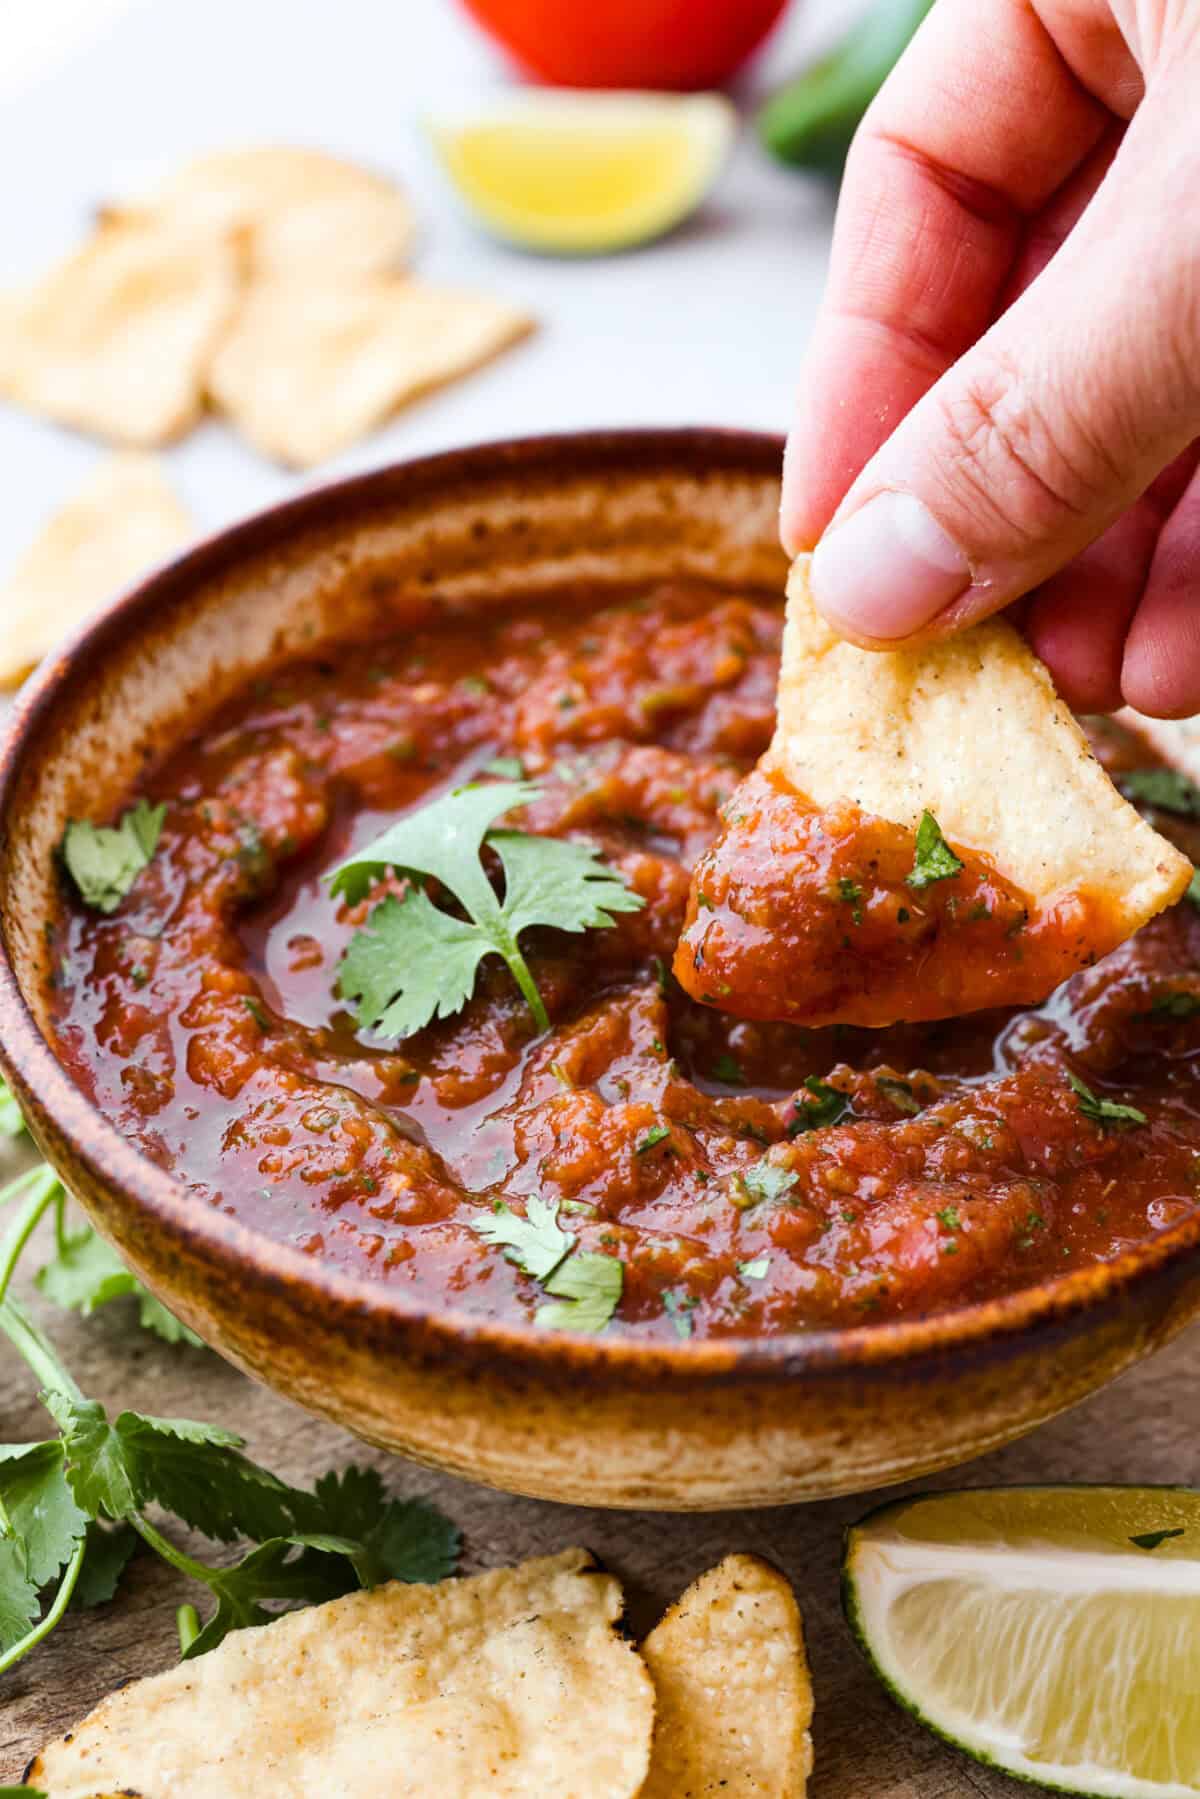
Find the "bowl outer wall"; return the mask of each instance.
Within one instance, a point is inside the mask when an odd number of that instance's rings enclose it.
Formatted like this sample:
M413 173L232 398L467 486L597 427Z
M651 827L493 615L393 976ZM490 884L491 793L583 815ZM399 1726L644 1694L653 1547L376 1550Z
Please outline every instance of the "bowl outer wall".
M72 1083L46 1043L48 952L43 928L55 903L54 849L67 816L114 807L146 764L257 669L299 653L441 615L468 620L483 607L585 581L623 583L677 575L774 586L785 571L775 532L780 441L745 433L667 431L587 434L480 447L391 468L308 494L207 541L118 601L55 656L24 690L0 764L0 1059L45 1154L149 1287L225 1356L276 1389L371 1441L504 1489L592 1505L708 1509L821 1497L927 1473L1005 1442L1077 1401L1172 1336L1200 1309L1200 1219L1109 1263L1002 1299L926 1320L762 1340L662 1344L560 1337L420 1306L380 1284L334 1272L189 1198L176 1180L134 1149Z

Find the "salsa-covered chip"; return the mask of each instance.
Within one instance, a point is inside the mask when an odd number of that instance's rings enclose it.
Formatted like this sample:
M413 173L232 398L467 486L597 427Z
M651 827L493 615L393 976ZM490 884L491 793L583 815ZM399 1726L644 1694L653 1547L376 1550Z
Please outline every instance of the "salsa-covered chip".
M1188 859L1156 833L1111 783L1041 664L1010 625L996 618L954 638L890 652L866 652L837 638L815 609L801 557L789 585L776 734L764 759L727 803L724 832L697 864L674 972L692 997L736 1015L817 1025L840 1023L877 1027L1035 1001L1126 939L1184 892L1193 873Z

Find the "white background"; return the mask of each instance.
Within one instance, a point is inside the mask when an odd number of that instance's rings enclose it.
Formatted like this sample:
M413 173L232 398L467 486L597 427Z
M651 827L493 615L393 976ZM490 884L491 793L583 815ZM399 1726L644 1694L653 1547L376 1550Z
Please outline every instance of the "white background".
M536 259L490 243L464 219L425 141L422 115L492 93L512 77L454 0L0 0L0 287L30 277L78 240L96 202L136 194L179 160L204 148L273 141L320 145L396 173L411 191L423 221L418 273L510 297L538 315L540 332L489 369L406 410L387 428L307 481L490 437L596 425L711 423L782 430L791 406L798 361L824 277L833 197L822 183L772 164L747 130L709 205L670 238L638 252L588 262ZM52 508L66 498L100 451L94 444L0 406L0 578ZM292 491L302 482L257 457L214 421L167 454L170 474L202 530L213 529ZM740 89L744 105L785 77L859 9L857 0L796 0Z

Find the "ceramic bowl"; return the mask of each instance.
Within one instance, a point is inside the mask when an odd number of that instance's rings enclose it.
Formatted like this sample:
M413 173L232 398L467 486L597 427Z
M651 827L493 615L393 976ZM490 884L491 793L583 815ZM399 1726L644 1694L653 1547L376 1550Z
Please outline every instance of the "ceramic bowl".
M224 1356L273 1388L367 1440L485 1483L552 1499L610 1506L712 1509L826 1497L940 1469L1008 1441L1078 1401L1169 1339L1200 1310L1200 1218L1118 1258L993 1302L922 1320L752 1341L642 1342L568 1339L425 1307L386 1285L334 1271L189 1197L177 1181L127 1142L62 1071L47 1040L47 921L56 902L54 851L68 816L115 807L144 764L264 666L327 643L400 627L426 610L432 596L467 628L480 611L532 593L680 575L778 586L785 572L775 530L781 445L774 438L702 431L653 431L561 437L482 447L411 463L312 492L205 542L113 605L39 672L21 696L0 767L0 1060L44 1153L142 1280Z

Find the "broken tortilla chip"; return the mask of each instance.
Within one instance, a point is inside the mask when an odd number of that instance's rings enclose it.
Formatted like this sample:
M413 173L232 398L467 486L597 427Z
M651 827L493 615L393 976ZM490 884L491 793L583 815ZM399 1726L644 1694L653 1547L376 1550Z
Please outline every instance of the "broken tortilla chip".
M407 260L415 235L414 215L406 195L395 183L356 165L311 149L263 146L209 154L189 162L166 182L145 205L176 229L242 230L248 233L252 269L257 276L317 276L324 281L396 269Z
M731 1555L688 1588L646 1640L641 1650L657 1690L657 1711L650 1771L641 1799L803 1799L812 1763L810 1728L813 1704L799 1610L787 1579L753 1555Z
M142 219L118 218L103 222L84 246L20 296L11 296L0 313L0 395L55 421L121 445L149 448L175 440L195 422L202 408L204 372L213 346L233 315L242 287L242 261L233 235L181 235Z
M415 395L458 378L496 355L531 330L531 320L517 309L484 297L419 285L408 280L375 277L351 285L309 286L272 282L257 284L213 360L208 381L212 398L259 451L292 466L309 466L327 459L368 433Z
M736 1015L814 1025L841 1023L877 1027L997 1006L1040 1003L1067 976L1094 963L1185 892L1193 867L1116 790L1040 662L1011 626L997 617L953 637L889 652L864 651L838 638L814 608L802 556L789 581L776 735L764 759L726 807L726 829L698 864L674 972L691 995Z
M648 1769L654 1702L652 1683L636 1652L613 1629L623 1605L617 1580L596 1570L584 1550L430 1587L392 1583L288 1615L262 1627L237 1630L209 1654L116 1691L76 1728L37 1757L26 1778L61 1799L89 1799L106 1790L136 1792L155 1799L301 1799L314 1794L353 1794L356 1799L429 1799L429 1795L488 1795L490 1799L635 1799Z
M169 486L156 458L130 451L103 459L74 497L51 518L0 590L0 688L15 685L88 616L94 609L186 543L193 534L192 522Z

